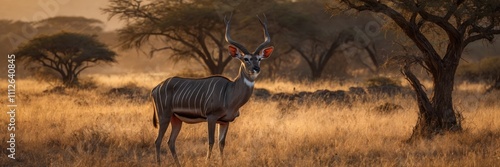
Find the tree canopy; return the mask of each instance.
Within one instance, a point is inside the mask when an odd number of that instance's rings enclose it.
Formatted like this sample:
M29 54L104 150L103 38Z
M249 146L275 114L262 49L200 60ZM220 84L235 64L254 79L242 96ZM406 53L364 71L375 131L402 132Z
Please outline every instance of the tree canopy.
M340 33L345 26L336 26L330 15L325 10L325 1L282 1L278 0L268 1L207 1L203 0L189 1L161 1L157 0L149 1L112 0L109 6L102 10L111 17L115 17L127 22L127 26L118 31L123 48L127 49L134 48L149 51L150 56L157 54L161 51L166 51L174 62L185 59L194 60L204 67L211 74L221 74L232 58L226 55L227 44L224 39L224 17L234 14L232 22L234 39L245 44L248 49L254 47L262 41L261 30L255 15L266 15L269 20L269 29L272 39L272 43L276 45L276 54L262 65L269 69L291 68L286 66L292 62L290 55L301 55L310 68L315 79L319 78L333 54L338 52L337 47L346 42L345 38L339 39ZM334 67L346 68L345 64L339 63ZM293 50L303 53L291 52ZM345 71L345 68L338 71Z
M83 34L62 32L54 35L45 35L37 37L22 45L15 51L15 55L22 61L23 61L28 65L38 65L55 71L60 74L61 80L65 86L73 86L78 84L78 75L86 69L94 66L101 62L115 62L116 53L108 49L106 45L98 41L95 36Z
M177 1L152 1L148 4L141 1L115 0L111 0L109 6L103 10L112 17L117 17L122 20L126 21L128 25L118 31L123 48L138 48L150 44L154 41L164 42L169 44L160 46L150 45L151 49L150 54L163 50L167 50L173 52L174 60L191 58L197 61L213 74L221 74L226 66L231 60L230 56L224 55L226 48L224 44L224 23L214 8L213 4L206 1L196 1L196 3Z

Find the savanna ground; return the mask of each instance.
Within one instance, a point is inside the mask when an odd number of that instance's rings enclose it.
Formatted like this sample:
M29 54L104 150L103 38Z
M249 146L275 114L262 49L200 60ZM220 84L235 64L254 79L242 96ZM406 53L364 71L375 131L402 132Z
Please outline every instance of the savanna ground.
M497 166L500 159L500 91L484 94L485 86L480 84L460 83L455 88L455 108L462 113L464 132L439 136L431 140L424 140L409 144L404 141L410 136L417 117L417 107L413 97L398 95L393 97L368 95L366 99L348 102L336 102L329 104L313 101L303 103L257 99L253 98L242 108L240 117L230 125L225 152L227 166ZM89 89L43 92L53 86L30 79L17 79L17 95L18 105L16 117L16 160L12 160L6 156L7 142L2 142L1 148L4 153L0 159L1 166L156 166L154 142L158 131L152 125L153 108L146 92L167 77L164 75L141 75L130 74L125 76L96 75L92 77L98 87ZM205 159L208 145L206 123L199 124L185 124L177 140L177 152L183 166L207 166ZM319 89L346 90L351 86L363 86L362 82L342 82L294 83L279 79L275 81L258 80L256 84L256 88L265 88L273 92L313 91ZM126 96L109 92L112 88L135 87L145 96ZM394 112L382 114L373 109L386 102L398 104L403 108ZM165 142L169 139L167 135L162 146L162 164L169 166L175 165ZM216 143L211 165L219 165L218 147ZM2 141L8 140L7 129L1 127ZM4 112L0 124L6 127L8 123ZM2 101L3 112L7 109Z

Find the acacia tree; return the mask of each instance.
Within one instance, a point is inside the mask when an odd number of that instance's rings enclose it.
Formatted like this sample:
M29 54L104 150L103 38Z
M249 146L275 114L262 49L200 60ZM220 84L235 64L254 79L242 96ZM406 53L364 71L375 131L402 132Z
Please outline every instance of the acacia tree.
M406 63L402 68L403 73L417 94L417 100L419 108L419 117L411 138L422 137L431 137L438 133L462 130L458 114L453 107L452 95L454 83L455 73L465 47L469 44L475 41L484 39L492 42L496 34L500 34L500 1L492 0L447 0L443 1L423 0L339 0L349 9L353 9L359 11L370 11L383 14L393 21L413 43L416 47L421 52L420 57L414 57L410 59L406 59ZM410 65L415 63L425 68L432 78L433 87L431 99L425 92L418 78L412 73ZM445 39L446 47L441 48L431 39L435 32L445 32L440 38Z
M139 48L154 41L164 42L165 45L159 47L151 45L150 56L159 51L166 50L172 51L175 60L191 58L203 65L212 74L221 74L232 58L224 54L226 50L224 35L224 23L220 16L214 8L213 2L207 1L184 2L182 1L165 1L155 0L145 4L141 1L117 0L111 0L109 6L102 10L112 17L116 17L128 23L124 28L118 30L124 48Z
M22 61L29 65L39 65L57 72L60 76L63 84L68 87L74 86L78 84L78 75L86 69L94 66L101 62L115 62L116 53L108 49L106 45L98 41L95 36L73 33L62 32L60 33L48 36L47 35L34 38L27 43L22 45L15 51L15 55Z
M342 57L338 54L342 47L360 50L366 50L372 61L377 66L375 55L372 51L371 45L363 46L358 47L354 45L356 33L352 28L356 23L349 23L345 25L339 26L338 19L332 19L331 15L322 10L316 10L319 8L324 8L325 1L296 1L288 3L281 3L275 8L278 25L281 29L279 35L286 44L307 64L311 73L311 79L314 80L320 79L328 65L333 65L342 72L347 71L347 66L344 61L347 57ZM338 60L335 62L330 62L331 59Z
M316 80L320 78L328 62L333 56L338 48L343 44L347 43L350 39L350 35L345 33L339 33L338 37L330 39L329 41L323 41L316 38L320 37L318 36L307 38L303 38L297 43L290 43L291 47L305 60L311 71L312 80Z

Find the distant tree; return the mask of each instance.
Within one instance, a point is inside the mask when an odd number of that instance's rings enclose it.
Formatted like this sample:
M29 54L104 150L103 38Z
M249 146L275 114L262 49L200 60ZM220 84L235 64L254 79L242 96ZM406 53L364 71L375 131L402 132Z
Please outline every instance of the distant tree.
M133 1L125 0L111 0L110 5L102 10L111 17L115 17L128 23L127 26L118 31L123 48L128 49L132 48L149 50L149 55L152 56L160 51L170 51L173 62L185 59L190 59L194 60L204 67L211 74L221 74L230 62L232 58L226 55L227 45L224 39L224 27L223 16L234 12L235 16L232 21L235 30L234 39L247 44L250 49L261 42L261 28L255 18L256 14L265 14L269 20L269 28L273 44L277 46L276 53L281 53L297 55L293 50L300 50L314 74L314 78L319 78L328 61L339 44L335 44L333 49L329 49L338 36L338 32L331 31L332 27L327 25L334 25L331 20L323 20L317 18L329 18L329 14L324 11L324 1L307 1L275 0L269 1L259 0L255 1L203 0L186 1L170 0ZM278 71L281 67L291 65L290 56L277 54L263 64L269 66L268 70ZM307 42L314 42L314 45L308 45ZM294 47L290 47L293 41ZM316 16L319 12L321 17Z
M346 73L348 65L344 62L329 62L333 59L347 59L347 57L343 57L341 48L349 48L357 50L367 50L373 62L377 66L375 55L370 46L358 46L353 45L356 33L345 26L337 26L341 22L336 22L328 13L323 10L316 10L324 8L324 3L317 1L299 1L286 4L280 4L277 9L277 21L282 30L281 31L286 43L305 61L311 72L311 79L316 80L320 78L328 65L339 66L340 71L335 71L338 73Z
M58 33L62 31L69 32L81 33L90 34L97 34L102 32L104 25L100 20L81 17L67 16L57 16L33 22L14 21L6 20L0 20L0 42L5 45L0 46L6 49L1 49L2 52L9 52L17 48L19 44L26 42L36 36L44 34L53 34Z
M317 39L319 36L304 38L297 43L290 42L293 49L305 60L311 71L311 79L316 80L320 78L323 72L329 61L334 55L339 47L344 44L351 40L352 36L351 34L343 33L339 33L337 37L332 37L329 41L324 41Z
M454 110L452 96L454 84L455 73L465 47L472 42L484 39L492 42L496 34L500 34L500 1L492 0L447 0L443 1L427 0L340 0L341 3L345 4L344 9L354 9L358 11L370 11L380 13L391 19L413 43L421 53L419 57L411 57L403 59L402 71L417 94L417 100L419 108L419 117L411 138L429 137L446 132L457 131L462 129L458 113ZM419 80L411 71L411 64L418 64L428 71L433 80L432 98L430 100ZM440 47L443 42L446 47Z
M15 54L19 60L23 61L28 65L38 65L56 71L60 76L63 84L68 87L74 86L78 84L78 76L81 72L102 62L115 62L116 53L108 49L106 45L98 41L95 36L92 36L83 34L62 32L54 35L45 35L37 37L22 45L15 51Z
M0 44L0 55L12 54L14 50L22 44L27 42L36 36L56 34L62 32L69 32L89 34L101 34L103 31L104 23L99 20L81 17L71 16L58 16L32 22L0 20ZM27 70L19 70L20 75L47 76L51 71L27 69ZM6 62L0 62L0 66L6 65Z

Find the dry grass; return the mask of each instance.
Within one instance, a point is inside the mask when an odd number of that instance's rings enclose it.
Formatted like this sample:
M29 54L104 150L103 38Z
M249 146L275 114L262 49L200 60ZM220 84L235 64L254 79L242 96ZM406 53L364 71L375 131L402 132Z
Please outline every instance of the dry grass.
M416 120L416 106L413 99L400 97L370 98L365 102L322 104L314 103L300 104L281 101L266 101L253 99L242 108L241 115L230 127L225 151L227 166L497 166L500 159L500 108L498 101L500 91L484 95L482 86L463 84L457 87L455 96L457 108L463 115L465 132L440 136L434 139L411 144L403 142L409 137ZM114 76L92 76L101 86L93 90L69 90L64 93L45 94L41 92L51 86L25 79L18 81L18 104L16 140L17 147L16 160L8 159L5 153L0 159L0 163L9 166L154 166L155 162L153 145L157 132L153 127L151 120L153 112L150 102L120 97L111 96L105 93L110 89L134 83L138 86L151 88L167 76L159 74L145 77L140 75ZM177 142L177 149L181 163L185 166L207 166L205 159L207 145L207 132L206 123L184 125ZM276 92L311 91L318 89L346 89L353 84L346 83L342 85L327 82L294 84L286 81L259 81L256 86ZM402 105L403 110L389 114L379 114L371 109L386 102ZM167 148L165 137L162 152L163 165L173 166L173 160ZM215 157L209 162L213 165L219 164L218 147L214 149ZM2 126L7 125L4 113L0 122ZM6 128L0 128L0 134L6 134ZM5 151L6 143L2 142L1 149ZM2 140L6 141L8 136L2 135Z

